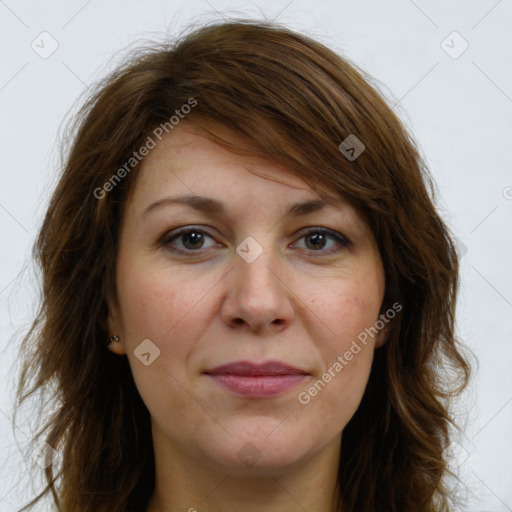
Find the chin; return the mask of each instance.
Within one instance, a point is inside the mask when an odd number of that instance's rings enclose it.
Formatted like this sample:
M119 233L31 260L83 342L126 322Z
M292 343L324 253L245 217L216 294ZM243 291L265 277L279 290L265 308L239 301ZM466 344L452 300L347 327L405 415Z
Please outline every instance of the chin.
M299 464L307 455L310 450L304 443L303 437L287 429L282 425L276 429L275 422L272 428L268 428L268 422L262 422L261 428L254 432L254 427L249 431L231 436L227 435L215 442L210 438L207 448L208 456L213 464L220 465L227 471L233 472L242 475L250 475L254 476L260 472L268 477L268 471L276 475L281 472L285 473Z

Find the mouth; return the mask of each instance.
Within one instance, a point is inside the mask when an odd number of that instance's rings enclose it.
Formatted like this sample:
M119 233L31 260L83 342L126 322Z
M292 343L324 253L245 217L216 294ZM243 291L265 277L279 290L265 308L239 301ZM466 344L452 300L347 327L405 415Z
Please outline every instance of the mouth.
M230 392L241 396L257 398L263 398L276 396L294 387L304 380L310 373L278 361L270 361L263 363L255 363L247 361L236 361L238 362L229 363L204 372L211 379L222 388Z

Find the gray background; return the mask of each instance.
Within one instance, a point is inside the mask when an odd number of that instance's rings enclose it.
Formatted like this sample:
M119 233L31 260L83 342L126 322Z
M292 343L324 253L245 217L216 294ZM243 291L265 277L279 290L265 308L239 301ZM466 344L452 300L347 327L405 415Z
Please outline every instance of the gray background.
M30 267L30 249L43 215L56 174L58 131L89 87L117 63L127 45L173 33L192 22L199 24L225 16L272 17L322 41L372 74L421 147L438 185L438 209L458 239L461 257L461 289L457 318L458 332L480 361L471 386L457 404L458 420L465 428L454 447L452 464L462 476L459 492L468 497L463 511L512 512L512 276L510 260L512 249L512 0L452 1L399 0L350 2L291 0L249 2L217 0L162 1L54 1L48 2L0 0L0 143L1 155L0 222L1 236L0 265L0 379L0 511L14 511L40 485L27 473L37 467L27 446L30 425L38 425L36 417L27 410L17 421L14 436L11 422L13 392L18 370L15 358L20 335L29 323L38 301L38 281ZM59 44L52 55L44 54Z

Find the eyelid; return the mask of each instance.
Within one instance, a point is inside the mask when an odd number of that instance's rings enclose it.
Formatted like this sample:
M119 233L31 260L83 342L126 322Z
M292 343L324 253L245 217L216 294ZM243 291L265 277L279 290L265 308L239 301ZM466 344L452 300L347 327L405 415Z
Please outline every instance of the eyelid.
M337 240L341 243L347 246L352 244L349 238L342 233L325 227L315 226L312 226L304 228L299 233L300 237L304 236L312 232L315 233L323 233L329 235Z
M300 230L295 236L295 240L299 240L310 234L323 234L328 236L335 240L341 248L335 249L314 251L316 250L300 249L309 252L318 257L325 257L332 254L336 254L342 250L352 245L352 242L344 234L326 227L314 226L309 226ZM216 238L206 230L204 226L186 225L168 232L159 240L158 245L169 249L171 241L187 233L196 231L204 234L213 239ZM169 250L178 254L191 255L199 255L203 254L205 250L200 249L196 251L190 250L186 251L174 248Z
M164 245L168 244L171 240L189 232L197 231L207 235L211 238L216 238L211 234L202 226L191 225L187 225L172 230L165 233L160 239L159 244Z

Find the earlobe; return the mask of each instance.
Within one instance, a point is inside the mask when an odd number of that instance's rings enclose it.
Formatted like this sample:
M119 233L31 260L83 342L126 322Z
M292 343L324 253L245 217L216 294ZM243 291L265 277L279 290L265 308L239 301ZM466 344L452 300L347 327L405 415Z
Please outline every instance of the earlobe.
M379 348L385 344L388 341L391 329L391 325L390 324L386 324L377 334L375 338L375 348Z
M118 355L124 355L126 354L126 350L124 342L122 341L121 340L119 335L113 334L108 341L108 345L107 348L112 352Z
M106 341L106 345L109 350L114 353L120 355L126 354L126 350L123 333L120 325L121 325L117 303L117 302L110 297L106 299L108 311L107 324L106 329L108 333L112 333Z

